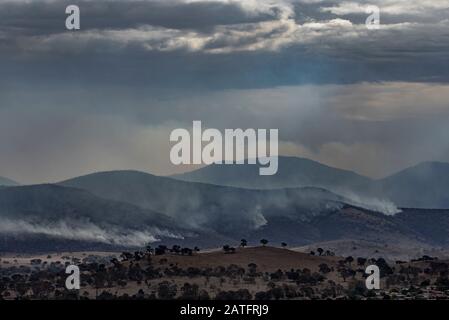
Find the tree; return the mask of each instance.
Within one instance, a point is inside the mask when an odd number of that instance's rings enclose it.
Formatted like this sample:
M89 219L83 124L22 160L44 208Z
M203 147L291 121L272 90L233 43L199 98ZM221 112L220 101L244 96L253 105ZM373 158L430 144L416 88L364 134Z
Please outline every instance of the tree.
M159 283L158 288L158 295L159 299L166 300L172 299L176 296L177 292L177 287L175 284L171 284L171 283L167 281L162 281L164 282Z
M357 299L360 297L366 296L368 291L366 286L364 282L362 281L355 281L357 282L353 282L348 285L348 296L352 299Z
M191 256L193 254L193 250L189 248L182 248L180 252L181 252L182 255L187 255Z
M266 239L261 239L260 242L263 246L266 246L268 244L268 240Z
M210 298L209 293L205 290L204 289L199 292L199 296L198 299L201 300L210 300Z
M449 286L449 278L440 276L436 279L435 284L439 290L446 290Z
M338 270L340 272L340 276L342 277L345 283L347 278L355 275L355 271L352 270L347 268L342 268Z
M134 259L135 261L139 261L144 257L144 253L141 251L135 251L134 254Z
M351 256L348 256L345 260L346 263L349 263L350 266L351 264L354 260L355 259Z
M189 300L194 300L198 299L199 293L199 288L197 284L195 284L185 283L181 290L182 293L180 298L182 299Z
M331 270L327 264L323 263L324 264L320 264L319 267L319 271L324 274L329 273Z
M129 252L122 252L122 255L121 253L120 257L122 260L123 261L128 261L132 259L134 255Z
M118 259L117 258L113 258L112 260L111 258L111 262L115 267L119 267L120 265L120 263Z
M216 295L215 299L218 300L251 300L252 296L248 289L240 289L236 291L221 291Z
M155 250L155 255L164 255L166 253L167 249L168 248L164 245L159 245Z
M260 291L255 294L255 300L270 300L271 296L271 292L269 290L268 292Z
M380 276L382 277L386 275L393 274L393 270L388 264L384 258L379 258L378 260L377 258L376 265L379 267L380 271Z
M181 247L178 245L173 245L171 251L172 253L179 254L181 251Z
M321 248L317 248L317 251L319 254L320 257L323 253L325 251Z
M285 248L287 247L287 243L283 242L282 241L281 245L284 249Z
M426 287L430 285L430 281L431 280L427 279L423 281L422 281L420 285L422 287Z
M360 266L364 266L367 261L367 260L366 258L358 257L357 260L357 264Z
M224 245L223 248L223 250L226 254L231 253L235 253L236 251L237 250L233 247L228 246L230 245Z
M271 294L274 298L274 299L279 300L284 298L285 296L285 295L284 291L282 287L274 287L274 288L270 290Z
M247 246L247 240L245 239L241 239L241 243L240 246L244 248L245 247Z
M254 263L249 263L248 266L248 270L250 275L255 275L257 271L257 265Z
M334 256L335 254L335 253L329 250L325 250L327 251L323 254L326 256Z

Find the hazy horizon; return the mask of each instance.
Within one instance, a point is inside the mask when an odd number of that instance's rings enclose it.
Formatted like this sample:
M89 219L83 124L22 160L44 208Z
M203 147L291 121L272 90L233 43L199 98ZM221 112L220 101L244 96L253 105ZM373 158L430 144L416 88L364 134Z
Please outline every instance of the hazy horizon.
M169 177L180 174L192 172L197 170L209 166L207 165L192 165L173 166L174 170L166 174L160 174L143 169L129 168L121 168L101 170L101 169L88 172L81 173L73 176L68 176L61 179L56 180L52 181L48 180L41 181L25 182L19 181L13 178L7 176L0 173L0 178L5 178L13 181L22 185L28 185L52 183L57 183L79 177L96 173L118 171L136 171L164 177ZM279 155L279 157L292 157L294 158L310 160L320 164L334 168L353 172L361 176L369 178L373 180L379 180L383 179L407 169L412 168L419 165L427 163L440 163L449 164L449 162L441 161L433 161L429 160L420 162L400 169L384 176L380 177L372 177L360 173L348 168L336 167L322 162L307 158L303 157L287 155Z

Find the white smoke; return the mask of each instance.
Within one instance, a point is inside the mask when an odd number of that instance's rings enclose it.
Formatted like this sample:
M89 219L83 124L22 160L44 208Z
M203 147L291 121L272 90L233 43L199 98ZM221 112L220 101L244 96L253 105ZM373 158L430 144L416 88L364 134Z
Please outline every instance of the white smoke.
M115 245L135 247L141 247L149 243L159 241L158 237L162 236L179 239L183 238L181 235L175 234L167 230L163 230L153 227L140 230L135 230L113 226L102 227L88 221L62 220L50 223L36 223L24 220L13 220L4 218L0 218L0 233L11 234L45 235L64 239L73 240L89 241Z
M260 228L268 223L262 212L262 208L260 206L256 206L255 210L256 210L254 217L254 227L255 229L259 229Z
M388 216L393 216L401 211L392 201L385 199L380 199L372 197L362 196L349 191L343 191L339 190L340 195L346 198L347 203L362 208L377 212L382 213Z

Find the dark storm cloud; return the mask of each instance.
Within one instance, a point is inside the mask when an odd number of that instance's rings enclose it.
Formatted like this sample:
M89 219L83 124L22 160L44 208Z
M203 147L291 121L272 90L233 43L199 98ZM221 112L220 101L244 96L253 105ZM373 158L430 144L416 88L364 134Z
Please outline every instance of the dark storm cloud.
M144 25L150 25L176 29L202 29L206 30L215 25L246 23L252 23L272 19L276 12L248 15L237 4L221 2L191 2L185 3L178 1L125 1L121 0L107 1L92 1L62 0L60 1L16 1L0 2L1 7L0 16L0 26L13 30L23 31L29 34L60 33L64 27L64 16L65 8L69 5L78 5L82 10L82 17L83 29L115 29L134 28Z
M192 87L220 88L265 87L306 83L348 83L362 81L447 81L449 73L448 55L449 51L449 22L440 5L419 5L417 1L399 2L402 6L392 6L390 1L374 1L381 9L386 8L381 17L382 30L368 30L364 24L367 14L363 12L364 5L357 2L307 1L118 1L77 1L82 13L82 31L70 32L64 29L64 8L70 2L62 1L0 2L0 62L5 74L13 79L15 73L22 79L30 79L34 77L69 81L114 82L160 87ZM25 73L25 77L16 73L18 69Z

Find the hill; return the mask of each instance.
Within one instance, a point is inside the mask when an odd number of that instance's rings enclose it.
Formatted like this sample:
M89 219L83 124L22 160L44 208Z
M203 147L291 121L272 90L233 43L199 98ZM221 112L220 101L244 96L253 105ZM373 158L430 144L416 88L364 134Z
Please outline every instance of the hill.
M61 185L83 189L103 198L130 203L144 208L162 212L168 215L190 227L212 229L224 235L246 234L250 230L256 229L265 223L269 217L282 215L291 216L299 220L306 220L315 215L332 208L340 206L341 197L322 189L312 188L305 188L270 190L255 190L235 188L182 181L135 171L112 171L92 174L61 182Z
M259 166L246 164L238 165L212 165L187 173L171 176L179 180L208 183L227 186L249 188L266 189L300 187L319 187L331 189L346 188L363 184L368 183L370 179L350 171L334 168L305 158L289 157L280 156L277 175L269 176L263 176L259 175Z
M199 268L215 268L221 266L235 265L246 268L249 263L255 263L261 271L268 272L274 272L280 268L288 270L292 268L296 269L300 266L303 268L308 268L312 270L318 270L318 267L321 263L336 264L341 257L314 256L304 253L281 248L257 246L257 247L236 248L236 254L224 254L222 250L201 253L187 257L176 255L166 255L163 257L167 259L167 264L174 264L182 268L194 267Z
M399 172L383 179L375 182L374 187L374 194L385 196L393 200L398 206L402 206L420 208L449 208L449 194L447 190L449 190L449 164L438 162L425 162Z
M449 164L440 162L425 162L406 169L382 179L374 180L357 174L353 172L330 167L307 159L291 157L279 157L279 172L273 176L259 176L258 166L252 165L212 165L187 173L171 176L178 180L208 183L219 185L248 188L267 189L302 187L321 187L348 197L364 199L365 204L378 201L389 201L399 207L430 208L444 209L449 207L449 193L445 190L449 190Z
M0 251L24 251L49 250L57 248L99 249L123 247L143 247L146 243L158 240L179 239L187 235L185 229L181 228L178 223L169 217L151 210L140 208L131 204L99 198L84 190L52 185L35 185L33 186L11 187L0 189L0 233L3 237L0 243Z

